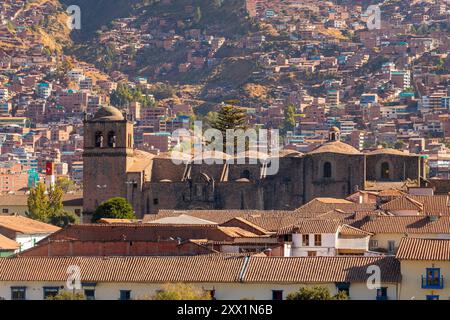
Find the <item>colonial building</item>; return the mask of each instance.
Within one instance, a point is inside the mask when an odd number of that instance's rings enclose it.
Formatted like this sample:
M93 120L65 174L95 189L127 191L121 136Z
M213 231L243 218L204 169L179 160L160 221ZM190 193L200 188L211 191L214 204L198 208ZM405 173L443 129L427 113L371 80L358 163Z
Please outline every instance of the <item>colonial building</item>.
M94 212L99 204L113 197L124 197L131 203L139 217L149 213L155 213L161 209L225 209L292 210L317 197L344 198L359 190L364 190L369 185L373 190L379 181L385 185L390 183L408 181L418 184L424 174L422 157L416 155L412 155L391 150L380 150L370 153L362 153L351 146L340 141L340 131L336 127L330 130L329 141L307 154L291 151L280 151L278 173L274 175L267 175L268 164L259 161L255 164L248 159L258 156L250 151L246 156L246 164L197 164L193 161L180 165L175 164L169 155L165 154L156 156L133 148L133 123L117 109L110 107L103 107L92 118L85 121L84 176L84 213Z

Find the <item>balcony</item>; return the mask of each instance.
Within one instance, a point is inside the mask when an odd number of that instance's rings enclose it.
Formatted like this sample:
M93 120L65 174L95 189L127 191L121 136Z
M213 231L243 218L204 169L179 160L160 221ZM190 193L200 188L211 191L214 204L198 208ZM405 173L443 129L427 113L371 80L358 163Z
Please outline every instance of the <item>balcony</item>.
M444 281L443 276L438 277L434 278L427 278L426 276L422 276L422 289L443 289L444 285Z

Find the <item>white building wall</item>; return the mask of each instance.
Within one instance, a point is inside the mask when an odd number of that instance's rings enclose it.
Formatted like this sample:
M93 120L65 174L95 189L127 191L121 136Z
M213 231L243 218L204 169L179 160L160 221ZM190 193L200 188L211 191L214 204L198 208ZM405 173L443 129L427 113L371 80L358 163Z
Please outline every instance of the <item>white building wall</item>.
M332 295L337 293L336 285L333 283L325 283L307 284L297 283L293 284L269 283L197 283L192 285L205 290L215 290L217 300L240 300L245 298L259 300L272 300L272 290L282 290L284 300L288 294L297 291L302 287L309 286L323 286L327 287ZM163 288L163 284L147 283L98 283L95 288L95 298L98 300L118 300L120 297L120 290L131 290L131 298L138 300L148 300ZM59 282L2 282L0 285L0 298L11 299L11 286L21 286L26 287L26 300L43 300L43 287L47 286L52 287L59 287L63 290L70 291L65 288L65 283ZM350 300L376 300L377 289L370 290L365 283L354 283L350 285ZM381 287L387 287L388 300L395 300L397 297L397 284L382 284Z
M292 234L293 242L290 251L291 256L296 257L301 257L308 256L308 251L315 251L317 256L335 256L335 252L336 234L331 233L329 234L321 234L322 237L321 246L315 246L314 239L315 234L309 234L309 246L303 246L302 239L302 234ZM289 252L289 250L286 251Z
M29 249L35 246L36 243L50 235L50 233L46 233L44 234L27 234L17 235L15 239L16 242L21 246L20 249L16 250L16 253L19 252Z

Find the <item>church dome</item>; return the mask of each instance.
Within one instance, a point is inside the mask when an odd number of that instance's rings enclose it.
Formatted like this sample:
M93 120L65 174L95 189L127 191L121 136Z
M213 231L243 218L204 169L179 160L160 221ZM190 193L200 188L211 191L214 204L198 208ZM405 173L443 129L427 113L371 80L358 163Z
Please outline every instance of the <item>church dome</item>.
M110 106L105 106L107 107L101 107L95 114L93 120L96 121L121 121L126 120L121 112L121 111L114 107Z
M340 129L335 126L334 126L330 128L330 132L340 132Z
M324 144L320 146L314 150L308 153L309 154L329 153L348 154L355 155L359 155L361 154L357 149L352 146L342 142L338 141L332 141Z

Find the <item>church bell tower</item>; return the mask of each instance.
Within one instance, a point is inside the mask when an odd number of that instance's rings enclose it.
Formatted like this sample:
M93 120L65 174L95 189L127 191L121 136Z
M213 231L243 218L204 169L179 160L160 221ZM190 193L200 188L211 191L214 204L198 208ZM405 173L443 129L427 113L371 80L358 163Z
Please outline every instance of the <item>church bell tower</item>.
M120 197L127 198L127 188L126 181L127 169L132 160L133 152L133 123L129 121L119 110L113 107L108 106L100 108L93 118L84 122L84 142L83 165L83 211L86 213L92 213L103 202L115 197Z

